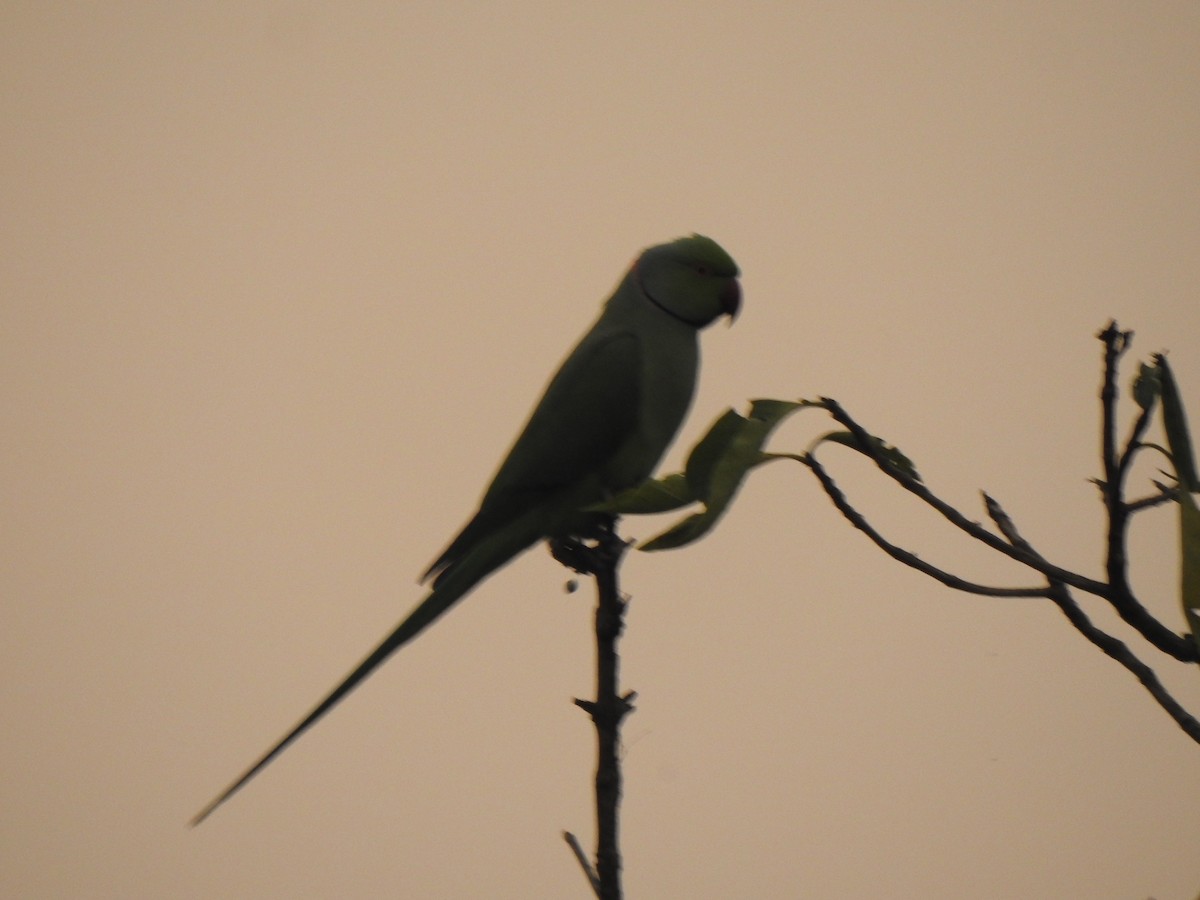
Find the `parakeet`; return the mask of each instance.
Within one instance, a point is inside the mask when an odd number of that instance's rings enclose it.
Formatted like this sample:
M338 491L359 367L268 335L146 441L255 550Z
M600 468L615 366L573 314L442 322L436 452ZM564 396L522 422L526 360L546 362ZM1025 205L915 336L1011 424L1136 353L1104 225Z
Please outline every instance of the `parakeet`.
M478 511L425 572L421 581L433 580L428 595L330 694L250 768L194 817L193 826L206 818L404 644L416 636L485 578L540 540L568 537L586 531L597 515L588 508L650 477L681 425L694 395L699 365L698 332L723 315L735 318L741 303L738 266L724 249L708 237L694 235L646 249L638 256L605 305L597 321L573 349L552 379L482 498Z

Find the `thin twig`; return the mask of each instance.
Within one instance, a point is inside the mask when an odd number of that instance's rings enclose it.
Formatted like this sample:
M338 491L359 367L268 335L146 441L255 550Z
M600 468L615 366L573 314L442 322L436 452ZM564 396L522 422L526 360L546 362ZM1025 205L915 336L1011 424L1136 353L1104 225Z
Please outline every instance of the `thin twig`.
M1126 509L1131 513L1165 504L1165 503L1178 501L1179 495L1179 488L1162 485L1158 485L1159 493L1126 503Z
M1067 587L1061 583L1051 582L1048 596L1062 611L1075 628L1103 652L1129 670L1147 690L1156 701L1189 737L1200 744L1200 722L1186 711L1165 689L1152 668L1137 658L1123 642L1096 627L1072 598Z
M1104 344L1102 385L1100 395L1102 410L1102 464L1104 475L1100 484L1108 521L1105 561L1109 584L1117 591L1127 580L1127 561L1125 549L1125 524L1128 516L1121 501L1125 468L1121 464L1116 445L1116 428L1117 370L1120 357L1128 347L1132 334L1118 329L1115 322L1111 320L1097 336Z
M1056 566L1035 552L1014 546L984 528L980 523L969 520L959 511L932 493L926 486L895 466L880 452L870 434L832 398L820 398L819 404L854 435L860 450L875 462L878 468L970 536L1014 560L1039 572L1050 581L1057 581L1108 600L1122 618L1158 649L1180 661L1193 662L1200 658L1196 645L1187 638L1175 633L1152 616L1136 599L1126 583L1105 583Z
M811 469L836 507L853 526L864 533L889 556L953 589L980 595L1002 597L1046 597L1046 587L1014 588L998 587L978 584L956 576L920 559L917 555L886 540L847 500L844 494L821 464L811 453L792 457Z
M1108 525L1105 559L1107 584L1054 566L1032 547L997 500L983 493L985 508L1001 537L970 520L889 459L880 444L834 400L822 397L817 403L852 434L859 449L886 474L969 535L1047 578L1046 587L1007 589L978 585L922 561L914 554L887 541L848 502L839 487L812 455L773 454L798 460L810 468L840 512L891 557L957 590L995 596L1042 596L1051 599L1084 637L1132 673L1186 734L1200 744L1200 722L1166 691L1153 669L1139 659L1125 643L1095 626L1070 594L1071 586L1108 600L1122 618L1155 647L1184 662L1200 662L1200 651L1188 636L1180 636L1155 619L1135 597L1128 582L1126 538L1130 518L1134 513L1178 499L1178 487L1155 482L1158 493L1132 501L1124 500L1124 482L1138 451L1150 446L1142 441L1150 422L1150 408L1144 408L1134 422L1123 450L1118 455L1116 437L1117 372L1119 360L1130 344L1132 332L1120 331L1112 320L1097 336L1104 342L1104 372L1101 392L1103 479L1096 480L1103 497Z
M595 894L598 898L602 897L599 877L578 840L574 834L568 831L564 831L563 836L575 855L576 859Z
M1110 591L1105 596L1123 620L1133 627L1156 648L1182 661L1196 661L1198 648L1194 642L1176 633L1157 620L1136 598L1128 579L1127 537L1131 508L1123 499L1125 478L1134 457L1141 446L1141 439L1149 420L1149 410L1144 410L1135 422L1124 451L1118 454L1116 432L1118 389L1117 385L1119 360L1131 344L1133 332L1118 329L1115 321L1111 320L1096 337L1104 344L1102 385L1100 395L1102 410L1102 464L1104 476L1100 484L1108 525L1106 538L1105 565ZM1047 575L1053 580L1061 580L1052 575Z
M1102 461L1110 494L1118 484L1118 472L1119 464L1116 447L1116 418L1115 411L1117 395L1116 381L1119 359L1128 348L1133 332L1121 331L1114 320L1110 320L1104 329L1095 336L1104 344L1103 372L1101 393L1102 415Z
M1103 652L1133 673L1158 703L1192 739L1200 743L1200 722L1193 717L1167 692L1152 669L1135 655L1125 643L1096 627L1073 599L1066 585L1050 580L1046 594L1060 609L1076 629ZM1019 532L1012 520L997 501L985 494L985 502L989 515L1006 538L1014 545L1033 552L1033 548Z
M877 450L868 432L845 412L838 402L830 398L820 398L819 402L834 419L851 431L858 442L860 450L875 462L878 468L961 530L977 540L1018 562L1036 570L1047 577L1059 580L1088 593L1107 598L1110 592L1108 584L1058 567L1035 555L1031 556L1013 547L936 496L923 484L899 469Z
M1009 543L1016 547L1020 547L1030 553L1035 553L1032 547L1019 533L1011 518L999 503L986 492L981 492L986 511L1001 533Z
M1120 456L1118 467L1118 474L1122 484L1138 453L1148 447L1141 441L1151 421L1153 407L1143 408L1131 427L1130 435Z

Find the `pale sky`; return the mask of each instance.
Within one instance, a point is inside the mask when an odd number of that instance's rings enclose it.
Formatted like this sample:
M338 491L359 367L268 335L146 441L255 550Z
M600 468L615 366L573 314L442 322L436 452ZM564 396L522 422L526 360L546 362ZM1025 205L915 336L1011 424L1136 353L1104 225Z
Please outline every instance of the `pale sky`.
M0 394L8 427L0 441L3 767L0 896L18 898L584 898L590 893L559 832L592 842L593 731L570 699L592 690L591 589L565 595L566 573L539 547L502 571L385 667L198 830L186 820L294 722L422 597L414 579L467 517L545 381L640 248L697 230L721 241L743 268L743 317L705 333L701 388L669 469L721 411L755 397L835 396L869 428L904 448L937 493L981 520L980 488L999 498L1034 545L1057 563L1099 577L1103 526L1096 490L1100 329L1111 316L1137 334L1123 377L1164 348L1200 429L1200 6L1196 2L794 3L6 3L0 22L1 209ZM1048 602L958 595L890 561L842 519L799 465L757 472L715 534L685 551L630 557L622 581L633 597L623 649L624 685L640 695L625 732L624 850L629 898L1194 898L1200 889L1200 752L1128 673L1083 640ZM823 454L845 489L890 537L966 577L1018 585L1031 577L973 546L843 450ZM1173 507L1139 515L1130 548L1142 600L1179 632ZM1135 642L1185 705L1200 714L1200 675ZM772 446L798 453L829 424L811 412L789 421ZM624 533L647 538L667 522L628 520ZM1145 491L1157 473L1149 459L1133 479ZM1096 621L1134 642L1095 602Z

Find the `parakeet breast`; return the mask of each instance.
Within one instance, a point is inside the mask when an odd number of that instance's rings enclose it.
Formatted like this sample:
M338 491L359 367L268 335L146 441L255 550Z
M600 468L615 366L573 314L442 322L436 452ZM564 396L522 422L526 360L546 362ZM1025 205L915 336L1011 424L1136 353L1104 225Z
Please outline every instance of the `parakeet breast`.
M688 412L695 391L699 361L698 330L668 318L655 308L635 309L636 324L633 330L641 343L638 406L638 427L613 457L605 472L606 485L613 493L636 485L651 476L675 437Z

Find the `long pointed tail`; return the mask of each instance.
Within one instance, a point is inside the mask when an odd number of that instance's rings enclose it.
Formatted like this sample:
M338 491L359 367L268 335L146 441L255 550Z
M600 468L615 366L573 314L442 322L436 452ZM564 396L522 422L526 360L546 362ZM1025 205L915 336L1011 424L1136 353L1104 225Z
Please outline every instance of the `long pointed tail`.
M293 742L358 685L375 669L397 650L415 637L486 577L543 537L543 529L530 527L538 517L528 515L499 534L489 537L441 577L436 588L339 684L305 717L264 755L192 818L190 825L197 826L253 778Z

